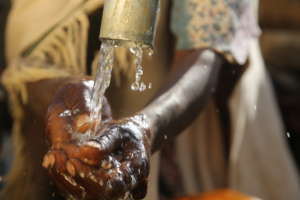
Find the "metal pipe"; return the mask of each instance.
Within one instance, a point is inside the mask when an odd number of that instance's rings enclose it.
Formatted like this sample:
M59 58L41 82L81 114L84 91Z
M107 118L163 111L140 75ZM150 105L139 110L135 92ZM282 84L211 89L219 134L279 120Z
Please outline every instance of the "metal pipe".
M100 33L100 40L109 39L122 42L126 44L132 42L141 44L149 47L153 47L155 35L156 27L156 21L157 15L159 11L159 0L106 0L104 8Z

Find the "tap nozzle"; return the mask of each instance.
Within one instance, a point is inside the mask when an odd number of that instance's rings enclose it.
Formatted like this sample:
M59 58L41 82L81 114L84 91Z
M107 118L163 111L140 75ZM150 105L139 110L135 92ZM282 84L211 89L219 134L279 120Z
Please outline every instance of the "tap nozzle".
M156 27L156 21L157 15L159 11L159 0L106 0L105 2L100 33L100 39L107 39L119 41L126 43L129 42L139 43L146 46L153 47L155 35Z

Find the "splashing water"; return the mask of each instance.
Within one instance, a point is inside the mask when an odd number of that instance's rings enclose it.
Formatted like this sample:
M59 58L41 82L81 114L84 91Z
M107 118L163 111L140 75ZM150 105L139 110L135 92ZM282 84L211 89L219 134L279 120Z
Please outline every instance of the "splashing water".
M101 115L102 105L104 97L104 94L107 88L109 87L111 78L111 73L113 65L114 55L114 45L113 41L107 40L105 40L101 45L99 62L95 80L92 92L90 106L91 112L90 116L91 120L95 121L95 125L94 130L97 130L99 125L101 121Z

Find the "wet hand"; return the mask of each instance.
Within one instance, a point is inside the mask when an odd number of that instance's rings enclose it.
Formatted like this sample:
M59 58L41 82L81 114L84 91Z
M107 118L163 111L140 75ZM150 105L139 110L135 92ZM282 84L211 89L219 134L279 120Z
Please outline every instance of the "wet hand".
M126 195L131 194L136 200L144 197L146 190L146 186L149 169L149 144L146 129L137 121L138 117L126 119L122 121L112 121L109 104L105 101L100 129L91 135L89 132L94 123L90 121L89 114L89 99L92 86L92 82L84 81L77 83L72 83L66 86L59 91L53 101L48 110L47 121L47 137L51 146L43 161L43 165L49 172L60 191L65 196L80 199L117 199Z
M106 153L109 156L102 160L102 168L112 169L114 173L110 178L107 186L112 185L113 191L114 193L118 192L120 194L128 192L135 199L141 199L145 197L147 188L147 180L149 173L149 159L151 151L150 144L150 132L149 132L143 115L137 115L131 118L127 118L117 121L112 121L106 124L100 132L101 132L97 138L90 140L88 144L92 146L98 146L101 151Z

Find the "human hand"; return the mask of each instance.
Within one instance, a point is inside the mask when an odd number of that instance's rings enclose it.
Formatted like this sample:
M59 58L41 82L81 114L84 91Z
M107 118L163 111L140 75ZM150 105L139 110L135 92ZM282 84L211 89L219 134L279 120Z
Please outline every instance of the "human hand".
M92 128L94 124L89 117L89 99L92 86L92 81L81 81L83 82L69 84L63 88L58 92L48 110L47 121L47 137L51 146L43 161L43 166L48 169L50 175L63 195L69 197L73 197L79 199L117 199L127 194L131 193L134 199L138 199L143 198L146 192L146 186L149 169L149 159L150 147L147 134L147 129L139 122L139 116L118 121L113 121L111 118L110 107L105 100L100 129L93 134L89 132Z

